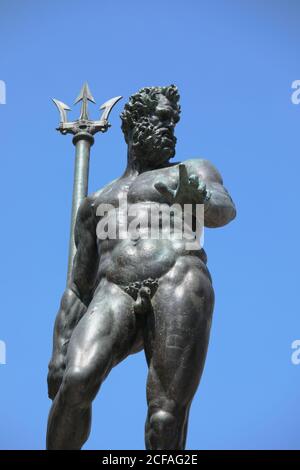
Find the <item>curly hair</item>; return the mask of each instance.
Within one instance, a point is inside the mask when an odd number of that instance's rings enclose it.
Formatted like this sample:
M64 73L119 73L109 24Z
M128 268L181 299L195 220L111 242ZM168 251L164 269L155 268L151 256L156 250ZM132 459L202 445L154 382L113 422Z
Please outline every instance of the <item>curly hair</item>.
M126 142L128 143L128 135L142 118L152 113L155 109L158 103L158 95L164 95L170 102L172 106L180 114L180 107L179 103L180 96L177 87L173 85L162 87L144 87L130 97L128 102L125 106L123 111L120 115L122 122L121 127L124 134Z

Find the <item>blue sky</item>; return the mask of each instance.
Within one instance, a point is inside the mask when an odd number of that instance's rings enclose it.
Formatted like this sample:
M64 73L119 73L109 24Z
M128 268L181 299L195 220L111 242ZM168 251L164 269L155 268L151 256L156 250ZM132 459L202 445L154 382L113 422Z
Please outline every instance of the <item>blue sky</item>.
M47 397L46 377L51 348L53 324L66 276L74 149L70 138L57 134L58 113L51 101L52 96L71 105L86 79L99 105L113 96L124 95L124 100L116 106L111 117L112 129L106 134L97 136L92 152L90 179L91 192L120 175L126 163L126 148L120 128L119 114L128 96L143 86L176 83L181 93L182 117L177 129L177 161L199 156L209 159L218 167L237 205L238 218L222 229L205 231L205 247L216 293L216 303L209 351L201 384L192 407L188 438L188 449L277 449L300 448L299 427L300 413L299 402L300 368L291 363L291 342L300 338L299 303L299 237L300 107L291 103L291 83L300 77L300 3L296 0L252 0L120 1L72 0L40 2L36 0L0 0L0 79L6 82L7 104L0 105L1 171L1 294L0 340L5 341L7 349L7 365L0 365L0 449L37 449L45 447L45 429L50 402ZM145 394L146 364L141 353L130 358L111 373L95 402L92 433L85 449L140 449L144 447ZM97 107L90 108L93 118L97 118Z

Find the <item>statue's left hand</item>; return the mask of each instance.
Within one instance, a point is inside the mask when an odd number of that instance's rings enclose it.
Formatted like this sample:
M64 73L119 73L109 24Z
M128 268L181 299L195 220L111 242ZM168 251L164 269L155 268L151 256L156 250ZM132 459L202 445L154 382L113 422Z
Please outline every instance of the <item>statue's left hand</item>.
M203 204L209 200L210 196L210 191L206 189L206 184L200 180L198 176L193 174L189 176L187 170L186 166L183 164L179 164L179 176L177 188L174 190L170 188L165 184L163 182L159 182L154 185L157 190L165 197L170 204L182 204L194 203Z

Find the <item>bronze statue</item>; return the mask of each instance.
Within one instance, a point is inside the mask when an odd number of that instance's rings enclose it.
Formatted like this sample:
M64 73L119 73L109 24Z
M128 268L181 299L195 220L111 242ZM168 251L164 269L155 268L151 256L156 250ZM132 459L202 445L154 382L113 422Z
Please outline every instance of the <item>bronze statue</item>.
M121 115L123 131L128 148L127 166L123 175L95 193L85 198L78 211L75 229L75 242L77 250L69 283L63 295L55 324L53 354L49 367L48 384L50 397L53 401L48 424L47 449L80 449L90 433L92 402L104 380L112 368L129 355L144 349L149 371L147 385L148 412L145 430L146 449L185 449L189 410L203 370L208 344L214 301L214 293L204 250L199 244L198 249L189 249L185 239L174 237L174 229L170 236L164 236L164 226L159 222L162 237L154 238L144 233L149 223L149 212L153 205L204 205L204 226L215 228L229 223L237 215L234 204L223 184L222 177L213 165L206 160L199 159L187 160L182 163L170 163L175 154L176 139L173 132L180 115L179 96L176 86L148 87L131 96ZM118 206L125 197L129 208L136 208L141 223L135 234L126 238L118 237L121 222L118 218ZM99 222L109 222L113 218L117 224L117 237L102 239L98 235ZM111 209L101 216L98 209L104 206ZM197 224L197 220L193 212L193 224Z

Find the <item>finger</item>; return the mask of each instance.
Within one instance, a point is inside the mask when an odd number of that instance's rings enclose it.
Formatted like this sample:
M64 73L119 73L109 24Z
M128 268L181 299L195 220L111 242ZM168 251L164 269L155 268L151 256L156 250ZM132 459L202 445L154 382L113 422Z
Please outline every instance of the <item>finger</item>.
M207 192L206 191L206 184L202 181L200 181L198 186L198 190L203 193Z
M197 188L199 187L199 179L197 175L191 175L189 178L189 184L194 187Z
M183 164L179 164L179 184L183 184L184 185L188 184L189 181L187 169L185 165Z
M205 201L208 202L211 197L212 194L210 190L206 190Z

